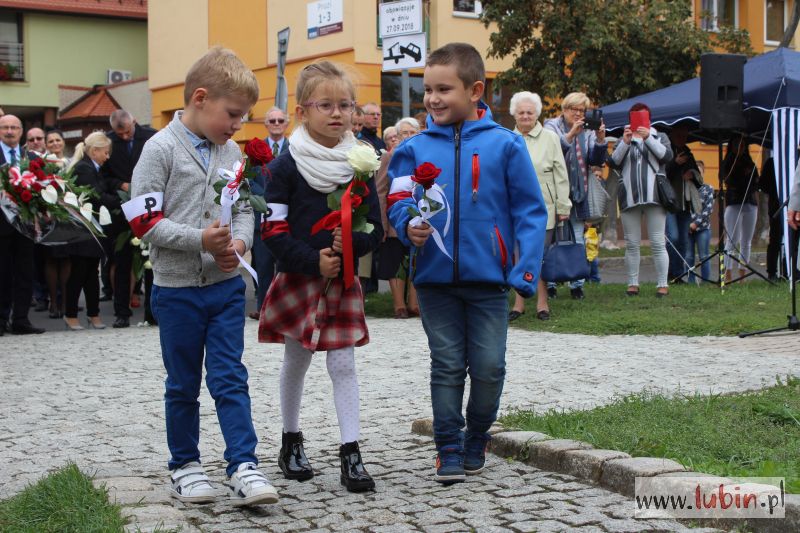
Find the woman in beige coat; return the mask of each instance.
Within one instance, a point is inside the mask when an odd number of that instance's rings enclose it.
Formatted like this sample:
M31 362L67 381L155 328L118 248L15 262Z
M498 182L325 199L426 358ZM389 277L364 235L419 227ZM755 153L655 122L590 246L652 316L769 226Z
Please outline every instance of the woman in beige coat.
M567 169L558 134L544 128L538 120L542 109L542 103L538 94L524 91L513 95L510 102L510 111L516 122L515 132L521 135L524 139L538 178L548 213L547 231L545 241L545 246L550 242L557 217L559 222L569 219L571 204L569 197L569 182ZM537 296L537 319L548 320L550 315L545 284L540 278L538 283ZM516 294L514 306L509 315L509 321L517 320L525 311L524 299Z

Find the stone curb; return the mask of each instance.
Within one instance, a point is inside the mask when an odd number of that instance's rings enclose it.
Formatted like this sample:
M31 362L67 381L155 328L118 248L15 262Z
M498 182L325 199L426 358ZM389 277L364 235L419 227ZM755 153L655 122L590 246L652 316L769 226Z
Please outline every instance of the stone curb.
M567 439L557 439L542 433L531 431L506 431L500 424L494 424L490 432L493 436L489 451L502 458L512 458L543 470L552 471L571 475L581 480L597 484L609 490L630 497L634 495L635 477L688 476L698 476L724 480L715 476L689 471L680 464L669 459L645 457L632 457L626 453L613 450L596 449L588 443ZM735 520L708 520L715 526L735 527L745 525L750 530L760 533L783 533L789 531L800 531L800 495L786 494L785 519ZM413 420L412 433L433 437L432 418Z

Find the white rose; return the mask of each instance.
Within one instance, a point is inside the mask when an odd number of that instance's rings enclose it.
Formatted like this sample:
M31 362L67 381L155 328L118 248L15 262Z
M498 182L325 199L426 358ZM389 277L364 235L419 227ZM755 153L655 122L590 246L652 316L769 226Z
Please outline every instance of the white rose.
M355 171L360 173L373 174L380 166L380 162L373 148L370 147L363 144L357 144L347 154L348 161Z

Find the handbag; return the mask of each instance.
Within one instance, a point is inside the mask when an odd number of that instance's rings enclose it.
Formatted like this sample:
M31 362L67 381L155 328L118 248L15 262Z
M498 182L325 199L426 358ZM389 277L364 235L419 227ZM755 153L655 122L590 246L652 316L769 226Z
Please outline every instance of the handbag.
M588 178L587 202L588 210L588 216L586 220L592 222L596 222L607 216L608 205L610 198L605 188L603 181L597 176L592 173Z
M682 206L676 194L674 189L665 174L658 172L650 160L647 146L643 144L643 149L637 147L645 158L649 166L656 176L655 180L656 190L656 199L662 207L671 213L682 211Z
M667 178L665 174L657 173L656 178L657 199L662 206L670 213L675 213L681 211L681 207L674 189Z
M571 223L566 220L561 229L568 229L566 237L559 238L559 227L554 228L551 241L545 249L541 273L541 278L546 281L556 282L573 281L590 277L590 265L587 261L585 248L584 244L576 242L576 237Z

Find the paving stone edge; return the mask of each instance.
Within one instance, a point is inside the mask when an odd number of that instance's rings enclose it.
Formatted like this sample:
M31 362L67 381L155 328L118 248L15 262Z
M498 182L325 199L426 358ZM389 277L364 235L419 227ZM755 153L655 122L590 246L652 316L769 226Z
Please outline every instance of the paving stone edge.
M542 433L530 431L508 431L499 424L494 424L490 431L493 437L488 451L502 458L512 458L537 468L571 475L584 481L599 485L608 490L633 497L635 477L649 477L673 474L708 476L706 474L689 471L677 462L668 459L644 457L632 457L624 452L596 449L589 443L566 439L557 439ZM800 495L786 494L785 519L735 520L708 520L703 523L714 527L744 527L757 533L783 533L787 531L800 531ZM432 418L413 420L411 429L412 433L433 437Z

